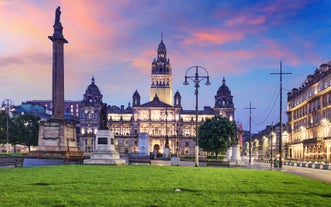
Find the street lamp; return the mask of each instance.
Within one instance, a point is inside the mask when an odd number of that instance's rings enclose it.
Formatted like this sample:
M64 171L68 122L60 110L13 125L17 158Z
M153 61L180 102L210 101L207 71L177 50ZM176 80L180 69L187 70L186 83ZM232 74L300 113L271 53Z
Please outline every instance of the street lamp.
M166 106L166 110L164 114L165 116L166 125L165 129L166 139L164 150L164 157L167 158L169 157L170 153L169 142L168 131L167 127L168 129L168 109Z
M9 152L8 148L9 142L9 120L10 112L14 110L13 108L14 104L12 100L8 99L5 99L2 103L2 107L1 109L7 113L6 120L6 150L7 154Z
M209 81L209 76L208 72L204 67L200 66L192 66L186 70L185 76L185 80L183 83L184 85L188 85L189 84L187 80L187 79L191 79L195 84L195 88L196 104L196 129L195 127L196 133L196 137L195 156L195 166L198 167L199 165L199 153L198 134L198 89L200 86L199 84L201 80L207 79L205 85L207 85L207 86L211 84ZM198 71L199 73L199 69L201 69L208 75L204 76L199 76ZM189 72L195 69L195 75L190 76L188 73Z

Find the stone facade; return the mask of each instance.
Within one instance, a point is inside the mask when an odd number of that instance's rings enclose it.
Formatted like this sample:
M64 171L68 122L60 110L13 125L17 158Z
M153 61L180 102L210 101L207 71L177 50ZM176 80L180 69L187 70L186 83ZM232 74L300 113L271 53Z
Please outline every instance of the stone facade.
M305 81L299 88L295 88L287 94L288 98L287 103L288 108L287 112L288 118L289 140L286 144L286 155L288 159L311 161L331 161L331 122L330 124L331 116L331 62L322 64L313 74L308 75Z
M195 151L195 110L186 110L181 107L181 94L177 91L172 98L172 76L170 62L166 57L166 48L162 39L157 51L157 57L152 63L151 80L150 97L152 97L148 103L141 103L141 98L138 91L134 91L132 98L132 107L130 103L127 107L108 105L108 122L109 128L118 140L118 146L121 154L134 153L138 153L138 141L139 133L147 133L149 138L149 152L156 152L159 157L163 155L166 144L166 136L168 138L170 153L182 156L194 157ZM95 144L95 135L98 131L97 127L98 113L102 96L93 79L91 84L88 87L80 106L80 149L87 153L90 152ZM198 111L198 124L200 125L203 121L216 115L221 115L233 121L235 108L233 102L233 97L223 78L222 83L215 96L215 107L206 106L201 110ZM166 73L161 76L165 79L161 81L160 73ZM201 156L206 154L202 151L200 151ZM160 70L158 74L155 70ZM164 87L160 86L165 83ZM166 92L169 88L170 92Z

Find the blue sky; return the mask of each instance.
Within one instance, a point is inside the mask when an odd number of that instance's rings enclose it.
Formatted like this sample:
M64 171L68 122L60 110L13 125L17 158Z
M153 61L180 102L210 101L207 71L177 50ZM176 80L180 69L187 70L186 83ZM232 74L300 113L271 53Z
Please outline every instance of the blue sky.
M128 105L135 90L140 93L142 103L149 102L149 96L151 63L156 56L156 50L163 31L163 38L173 70L173 84L174 94L177 90L181 93L183 109L195 109L194 87L192 83L188 86L182 85L186 69L195 65L201 65L209 71L211 86L202 85L200 89L199 108L214 105L214 97L224 78L232 93L236 110L235 119L243 123L244 129L248 129L249 112L246 108L252 103L252 128L253 132L257 132L273 122L279 122L279 76L269 74L279 72L279 62L283 61L283 72L293 73L283 77L283 111L286 111L286 93L294 87L299 87L308 74L312 73L321 64L331 60L331 46L330 42L331 26L331 1L278 0L272 1L226 1L144 0L107 0L101 1L77 0L73 1L57 0L52 1L44 0L1 0L0 5L0 25L2 29L0 36L0 98L13 100L17 105L26 100L43 99L51 99L52 43L47 37L53 33L54 14L57 6L61 6L61 21L64 28L63 35L70 42L65 45L65 99L82 100L83 95L93 76L103 95L103 100L110 105ZM283 120L288 120L284 113Z

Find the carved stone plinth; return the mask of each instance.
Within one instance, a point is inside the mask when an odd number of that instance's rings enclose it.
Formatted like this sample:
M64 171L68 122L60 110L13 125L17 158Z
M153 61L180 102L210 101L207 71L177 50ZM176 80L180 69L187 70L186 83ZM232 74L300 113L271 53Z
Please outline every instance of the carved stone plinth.
M84 164L96 164L115 165L123 165L127 162L123 159L120 159L120 156L118 151L116 150L117 140L115 140L113 133L109 130L98 130L96 137L95 149L93 153L92 151L91 157L90 159L86 159L84 160Z
M232 148L231 147L227 147L226 154L226 160L229 161L231 160L232 154Z
M139 133L138 144L138 153L144 156L149 156L149 154L150 142L149 137L147 133Z
M232 154L230 162L230 167L231 165L238 166L242 166L244 164L241 159L240 152L240 145L238 144L234 145L232 145Z
M39 128L38 147L38 151L56 152L63 151L78 151L76 136L76 128L74 124L69 123L65 123L65 121L60 119L50 119L50 120L43 122L41 122Z

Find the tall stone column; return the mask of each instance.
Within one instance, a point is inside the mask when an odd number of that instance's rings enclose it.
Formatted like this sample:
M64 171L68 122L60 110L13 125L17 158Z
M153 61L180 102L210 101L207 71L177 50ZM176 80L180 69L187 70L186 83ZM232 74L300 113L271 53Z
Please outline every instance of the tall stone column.
M52 74L52 118L46 121L41 121L39 126L38 149L39 153L49 156L57 156L70 155L70 154L78 151L77 143L76 128L76 124L67 119L65 122L64 115L64 52L63 45L68 42L63 36L62 32L63 28L60 19L61 12L59 6L55 13L55 22L53 26L54 30L54 35L47 37L52 41L53 45Z
M53 26L54 30L53 35L48 37L53 43L53 49L52 72L52 118L57 119L64 119L64 62L64 43L69 43L63 36L62 32L63 28L60 19L61 12L58 6L55 13L55 22Z

